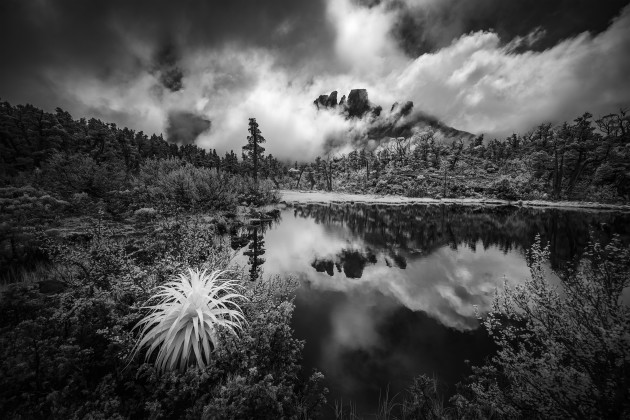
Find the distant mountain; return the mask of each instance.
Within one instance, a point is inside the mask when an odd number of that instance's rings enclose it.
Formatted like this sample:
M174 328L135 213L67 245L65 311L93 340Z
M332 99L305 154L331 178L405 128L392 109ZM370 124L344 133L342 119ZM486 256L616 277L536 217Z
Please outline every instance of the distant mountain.
M345 115L347 119L361 119L366 121L368 125L364 140L372 139L377 140L400 137L410 137L415 134L433 131L436 139L449 141L457 139L461 139L465 142L472 140L477 135L448 126L435 117L421 111L414 110L414 105L412 101L408 101L402 104L396 102L389 109L384 111L382 106L373 104L369 101L367 89L352 89L348 95L344 95L337 102L338 92L334 91L328 95L322 94L313 102L318 110L333 110Z

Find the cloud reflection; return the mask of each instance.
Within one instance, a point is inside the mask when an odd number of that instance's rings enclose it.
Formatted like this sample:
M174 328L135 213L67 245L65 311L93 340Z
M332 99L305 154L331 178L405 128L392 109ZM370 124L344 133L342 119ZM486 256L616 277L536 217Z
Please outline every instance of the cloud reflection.
M378 293L394 298L396 302L413 311L423 311L444 325L462 331L474 329L477 325L472 305L478 305L483 312L489 308L496 288L502 285L504 278L510 281L521 281L530 275L522 253L517 251L505 253L494 246L485 248L479 244L474 251L467 247L459 247L456 251L444 245L428 255L416 254L401 250L394 251L406 261L406 268L402 269L397 265L388 266L387 261L393 250L389 249L372 250L372 246L340 224L317 224L311 219L298 218L285 211L282 222L266 234L267 249L265 269L266 274L298 273L312 290L350 293L359 290L365 293ZM341 265L342 271L325 266L318 270L312 265L323 261L333 261ZM357 255L366 257L365 265L355 262ZM367 261L370 256L377 262Z
M538 231L551 244L552 254L558 265L573 258L589 229L599 226L627 226L627 220L613 215L595 215L515 208L476 209L452 207L382 207L325 205L283 210L280 221L265 233L267 250L263 276L295 274L303 283L297 294L293 323L297 337L306 340L303 357L307 371L315 367L323 372L332 393L329 400L352 399L360 414L376 412L380 392L389 387L390 395L403 391L415 375L434 375L442 382L451 386L460 381L468 370L465 360L478 365L492 350L492 344L475 318L474 304L483 312L490 308L495 290L505 282L520 282L530 276L522 249L529 247Z

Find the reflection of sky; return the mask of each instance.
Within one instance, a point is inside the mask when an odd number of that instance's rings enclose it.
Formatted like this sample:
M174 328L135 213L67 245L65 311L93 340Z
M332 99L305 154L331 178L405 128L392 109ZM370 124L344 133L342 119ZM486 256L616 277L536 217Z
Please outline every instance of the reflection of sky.
M312 220L294 216L290 210L282 213L282 221L266 232L265 237L266 249L264 269L265 275L293 273L304 279L310 289L317 291L335 291L349 293L357 290L378 292L393 299L413 311L423 311L444 325L463 331L477 328L473 305L477 305L483 311L490 306L496 288L501 286L504 280L519 281L529 277L529 271L522 254L518 252L504 253L492 245L486 249L479 243L474 252L468 246L460 246L456 251L445 245L428 255L416 254L396 250L407 259L407 268L388 267L385 261L391 248L375 249L340 224L330 225L317 224ZM336 269L333 276L315 271L311 264L315 258L332 258L345 249L364 250L371 247L377 258L377 264L367 264L360 279L349 279Z
M297 336L307 340L304 351L305 365L322 370L332 391L330 400L351 398L360 408L375 412L379 393L389 385L392 392L400 392L418 374L436 375L446 383L453 384L461 380L466 368L465 359L478 364L489 352L490 344L475 319L474 304L484 311L491 305L495 289L502 286L504 280L521 281L530 275L522 253L515 251L505 253L492 246L486 249L480 244L473 250L463 245L454 250L447 246L440 247L427 255L389 248L385 245L368 244L341 224L318 224L312 219L295 217L291 210L284 210L281 221L265 232L266 261L263 267L264 276L276 274L294 274L303 281L297 298L294 325ZM366 266L361 277L350 279L335 268L333 277L310 266L315 258L332 259L344 249L366 251L368 247L376 254L377 262ZM406 269L386 265L386 257L390 257L393 250L403 256L407 262Z

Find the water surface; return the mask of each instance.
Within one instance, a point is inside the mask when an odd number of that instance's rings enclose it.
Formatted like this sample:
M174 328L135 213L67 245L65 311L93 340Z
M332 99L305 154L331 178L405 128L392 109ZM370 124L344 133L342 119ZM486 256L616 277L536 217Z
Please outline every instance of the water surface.
M389 389L390 396L402 391L417 374L436 376L452 393L455 385L470 371L467 363L480 364L494 349L475 318L475 306L483 313L491 305L494 292L505 284L520 282L529 277L526 253L538 234L551 250L550 268L560 270L580 255L590 235L605 241L615 232L630 237L630 215L622 214L523 208L510 206L494 207L415 205L410 206L334 205L307 205L284 209L270 226L261 225L249 230L252 240L241 252L241 263L249 261L252 275L296 275L302 283L297 296L293 323L297 337L305 339L304 364L309 371L315 367L324 373L330 391L329 402L337 400L353 401L360 413L376 412L380 394Z

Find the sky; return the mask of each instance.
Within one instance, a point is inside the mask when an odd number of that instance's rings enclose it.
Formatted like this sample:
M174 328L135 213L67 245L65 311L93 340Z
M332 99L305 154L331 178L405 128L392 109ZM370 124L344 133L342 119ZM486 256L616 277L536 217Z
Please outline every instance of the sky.
M255 117L267 141L266 150L280 158L303 159L320 155L331 138L343 138L349 131L362 129L363 121L349 121L334 111L317 110L312 101L320 95L339 90L339 97L358 87L368 89L370 101L387 109L395 102L414 101L414 110L435 116L451 127L492 138L524 132L543 122L560 123L590 111L596 118L630 105L630 1L543 0L239 0L219 1L185 0L176 2L164 0L3 0L0 4L0 99L16 104L27 103L52 111L59 106L76 117L94 117L148 133L162 133L171 141L221 150L239 149L246 142L248 117Z

